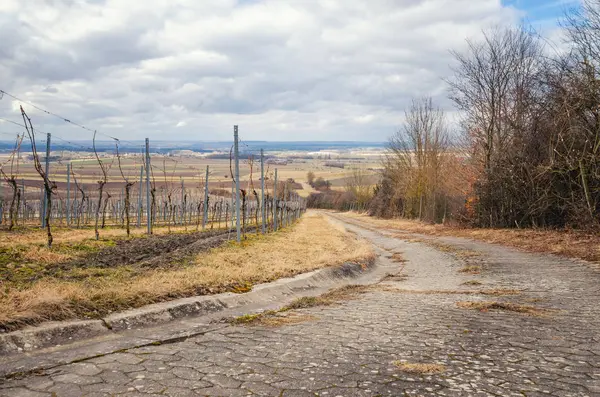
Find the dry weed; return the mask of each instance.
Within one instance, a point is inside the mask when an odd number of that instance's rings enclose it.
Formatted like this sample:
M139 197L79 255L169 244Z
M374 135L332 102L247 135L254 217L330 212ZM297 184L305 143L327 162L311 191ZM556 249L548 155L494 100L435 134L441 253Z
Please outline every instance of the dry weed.
M302 313L268 311L261 313L241 316L230 320L230 323L234 325L255 326L276 327L301 323L309 321L313 321L317 320L317 317Z
M290 313L289 315L281 316L268 317L264 318L260 321L260 325L268 327L277 327L287 325L291 325L311 321L315 321L319 319L314 316L306 314L298 313Z
M475 275L480 274L481 270L482 270L481 266L475 265L467 265L465 266L459 270L459 272L464 273Z
M447 369L444 365L427 363L409 363L398 361L394 361L393 364L399 369L404 372L414 374L420 375L433 374L438 374L443 372Z
M389 258L394 262L399 263L403 263L407 262L407 260L403 258L402 254L398 253L393 253L391 257Z
M522 292L521 291L516 289L509 289L498 288L494 289L487 289L479 290L478 293L481 294L491 296L501 296L514 295L518 295Z
M481 281L477 280L469 280L461 284L463 285L472 286L476 286L483 285L483 283Z
M470 259L482 256L480 252L479 252L467 249L455 249L454 254L457 258L464 259Z
M493 289L471 290L420 290L400 289L382 285L380 285L373 288L386 292L398 293L417 294L422 294L426 295L431 294L444 294L467 295L476 295L499 296L506 296L517 295L521 293L521 291L514 289Z
M347 301L352 299L356 299L359 295L372 291L375 287L371 285L348 285L343 287L337 288L319 296L313 297L306 297L298 298L281 310L288 310L309 308L319 306L328 306Z
M357 298L361 294L368 292L372 290L372 286L362 285L348 285L330 291L319 296L309 296L296 299L289 304L278 310L271 310L260 313L245 315L234 318L228 321L235 325L264 326L278 326L314 320L316 317L303 313L299 313L293 312L293 310L310 308L320 306L329 306Z
M387 273L382 279L382 281L405 281L408 277L407 275L401 274L395 274Z
M496 310L520 313L532 316L543 316L549 313L549 310L532 306L522 305L508 302L488 301L484 302L470 301L456 303L458 307L486 312L492 310Z

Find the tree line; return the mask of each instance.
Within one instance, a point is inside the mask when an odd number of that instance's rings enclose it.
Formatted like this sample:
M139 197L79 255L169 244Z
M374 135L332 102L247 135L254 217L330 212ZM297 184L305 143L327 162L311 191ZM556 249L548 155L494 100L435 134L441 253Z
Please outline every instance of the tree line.
M436 222L444 222L450 219L476 227L568 227L592 229L599 227L600 193L600 82L598 75L600 64L600 0L584 0L580 8L570 11L562 23L565 41L559 51L526 26L486 30L481 40L467 40L467 50L452 52L455 62L452 76L446 80L449 87L449 97L461 114L459 132L451 130L445 114L429 99L415 99L407 111L404 126L390 140L380 181L369 204L369 213L384 217L402 216Z

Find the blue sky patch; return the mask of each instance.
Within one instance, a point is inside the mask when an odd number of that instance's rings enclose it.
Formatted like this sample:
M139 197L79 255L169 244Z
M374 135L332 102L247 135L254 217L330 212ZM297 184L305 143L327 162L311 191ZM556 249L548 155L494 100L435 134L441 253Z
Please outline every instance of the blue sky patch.
M536 25L557 25L559 20L564 16L566 11L572 8L576 7L580 4L580 0L502 0L503 4L516 8L524 12L524 21Z

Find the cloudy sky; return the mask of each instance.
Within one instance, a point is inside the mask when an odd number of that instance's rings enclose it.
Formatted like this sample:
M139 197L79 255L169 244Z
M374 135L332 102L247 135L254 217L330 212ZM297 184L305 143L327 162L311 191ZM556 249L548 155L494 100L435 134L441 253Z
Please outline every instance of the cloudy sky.
M100 132L128 140L145 138L165 140L230 140L233 124L238 124L245 140L336 140L383 141L402 123L403 111L412 97L431 96L452 115L442 78L448 76L452 61L448 49L463 49L465 37L475 38L488 26L517 24L524 20L551 36L556 27L556 18L577 1L573 0L152 0L134 1L112 0L0 0L0 89ZM92 134L23 104L38 128L68 140L90 140ZM5 95L0 101L0 117L19 122L18 102ZM20 131L16 125L0 121L0 140Z

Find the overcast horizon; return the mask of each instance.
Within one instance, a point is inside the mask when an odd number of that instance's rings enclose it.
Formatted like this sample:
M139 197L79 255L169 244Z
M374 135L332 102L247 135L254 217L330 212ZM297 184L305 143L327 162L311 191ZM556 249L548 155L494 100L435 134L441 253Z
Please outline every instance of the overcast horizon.
M287 142L384 142L402 123L404 110L414 97L431 96L453 121L458 117L446 95L444 79L451 75L452 58L449 51L465 49L465 38L477 39L485 28L529 23L552 43L560 44L558 20L567 8L578 5L577 0L428 0L330 0L316 1L236 0L191 1L148 0L140 3L111 0L76 0L30 1L5 0L0 3L0 89L100 133L99 141L112 136L125 140L216 142L231 141L233 124L239 125L241 138L247 141ZM60 138L79 142L92 140L92 133L5 95L0 99L0 118L22 124L18 106L22 103L37 129ZM23 128L0 120L0 140L7 140Z

